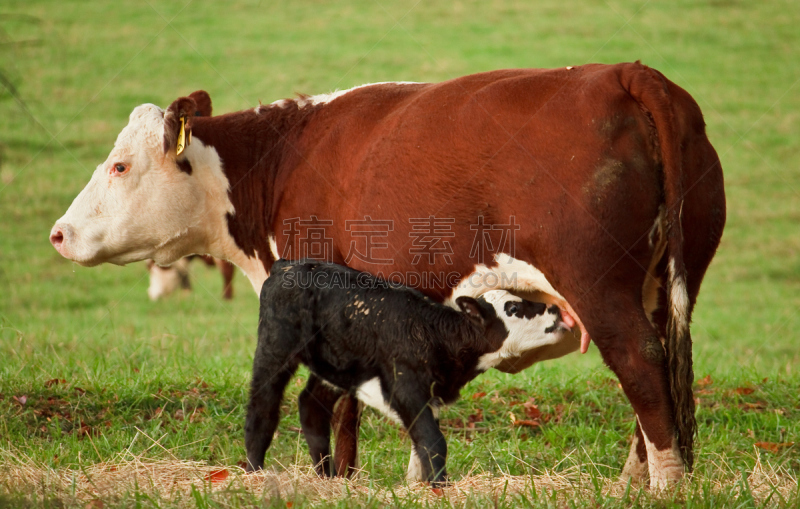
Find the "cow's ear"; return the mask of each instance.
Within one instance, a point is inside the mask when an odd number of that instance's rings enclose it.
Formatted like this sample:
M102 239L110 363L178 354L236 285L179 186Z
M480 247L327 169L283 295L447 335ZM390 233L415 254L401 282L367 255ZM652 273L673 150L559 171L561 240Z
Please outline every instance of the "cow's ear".
M456 303L463 312L467 314L468 317L479 325L484 326L488 323L488 318L484 310L478 301L472 297L463 296L456 298Z
M192 123L192 119L197 109L197 104L193 98L189 97L181 97L173 102L167 109L164 115L164 134L163 145L165 154L171 151L175 151L179 140L179 135L182 128L184 129L184 145L190 136Z
M189 97L195 101L196 105L196 109L193 116L203 116L208 117L212 116L212 103L209 94L203 90L199 90L190 94Z

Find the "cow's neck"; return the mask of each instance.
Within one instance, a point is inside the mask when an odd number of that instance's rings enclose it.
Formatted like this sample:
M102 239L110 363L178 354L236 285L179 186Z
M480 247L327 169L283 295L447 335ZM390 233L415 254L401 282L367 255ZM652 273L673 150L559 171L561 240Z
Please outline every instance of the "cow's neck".
M275 203L273 199L276 181L284 174L291 171L302 159L299 145L304 128L318 107L309 105L301 109L293 100L278 105L269 105L214 117L198 117L193 120L192 136L215 150L221 162L221 169L229 187L227 193L233 210L225 213L225 221L214 229L221 229L209 243L209 253L230 260L244 271L258 292L274 261L269 244L269 236L273 235L272 224Z

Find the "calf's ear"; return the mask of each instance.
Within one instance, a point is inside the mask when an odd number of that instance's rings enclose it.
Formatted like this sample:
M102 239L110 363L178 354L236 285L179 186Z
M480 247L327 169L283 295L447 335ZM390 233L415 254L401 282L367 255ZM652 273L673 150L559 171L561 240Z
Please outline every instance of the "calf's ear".
M469 318L481 326L485 326L487 323L487 317L483 309L478 301L471 297L461 296L456 299L456 303L463 312L466 313Z
M190 139L192 120L197 110L197 104L192 97L181 97L174 101L166 110L164 116L164 134L163 145L165 154L172 150L175 151L177 146L182 125L181 119L183 119L184 141Z
M210 96L205 90L201 90L190 93L189 98L195 100L196 108L193 114L195 116L204 116L208 117L212 116L212 105Z

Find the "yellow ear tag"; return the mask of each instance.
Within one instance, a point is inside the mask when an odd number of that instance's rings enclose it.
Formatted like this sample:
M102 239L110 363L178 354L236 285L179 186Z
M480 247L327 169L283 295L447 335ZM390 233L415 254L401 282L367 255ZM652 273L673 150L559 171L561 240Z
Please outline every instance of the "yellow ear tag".
M185 131L185 117L181 117L180 122L181 124L177 142L176 155L180 155L184 151L185 147L186 134Z

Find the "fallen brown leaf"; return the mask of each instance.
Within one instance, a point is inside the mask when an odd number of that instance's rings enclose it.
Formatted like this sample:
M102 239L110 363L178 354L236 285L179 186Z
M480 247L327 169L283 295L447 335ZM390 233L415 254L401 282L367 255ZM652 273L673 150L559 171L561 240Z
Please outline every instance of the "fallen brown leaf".
M535 420L530 420L527 419L523 420L515 420L513 424L516 426L539 427L540 425L539 421Z
M55 379L51 379L44 382L44 387L49 388L60 383L65 384L66 383L66 379L53 378Z
M531 419L537 420L541 417L542 413L535 404L533 398L531 398L523 404L525 411L526 416Z
M781 443L763 442L757 442L754 444L758 447L773 453L778 453L780 449L787 448L792 446L795 444L792 442Z
M697 385L701 387L704 387L712 384L714 382L713 381L710 375L706 375L705 377L701 379L696 381Z
M18 396L12 396L13 400L21 406L25 405L27 401L27 397L26 395L25 395Z
M207 475L204 479L208 481L215 482L221 482L227 479L229 474L228 470L223 468L223 469L216 470Z
M484 397L488 393L484 392L479 392L474 394L473 394L471 398L474 400Z
M739 395L747 395L751 394L755 392L755 389L747 387L739 387L734 390L735 393Z

